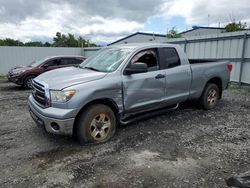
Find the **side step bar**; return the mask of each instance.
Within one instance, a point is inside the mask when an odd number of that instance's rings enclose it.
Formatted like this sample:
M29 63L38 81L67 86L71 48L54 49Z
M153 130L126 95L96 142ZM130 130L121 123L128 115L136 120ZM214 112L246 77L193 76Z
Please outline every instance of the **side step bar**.
M162 108L158 110L151 111L142 113L137 115L133 115L132 117L124 118L126 119L121 119L120 122L122 124L129 124L133 122L138 121L143 119L152 117L158 115L163 114L167 112L175 110L179 107L179 103L178 103L174 106L169 107L171 108Z

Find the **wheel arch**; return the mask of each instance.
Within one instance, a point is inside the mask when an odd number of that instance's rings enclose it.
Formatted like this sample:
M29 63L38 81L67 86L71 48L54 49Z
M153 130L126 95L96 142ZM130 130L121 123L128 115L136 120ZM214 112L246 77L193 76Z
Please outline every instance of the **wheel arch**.
M96 99L89 102L83 106L77 114L75 120L73 128L73 133L75 134L77 122L79 119L81 115L86 109L92 105L98 104L102 104L107 106L111 108L111 109L114 113L116 118L117 123L119 123L119 118L120 118L118 105L116 103L114 100L107 98L99 98L101 99Z
M223 97L222 96L222 79L219 77L212 77L214 78L210 78L207 82L203 90L204 91L206 87L209 83L212 83L217 85L219 89L219 98Z
M34 78L38 76L37 74L28 74L24 76L23 75L22 84L25 88L27 78L30 77L34 77Z
M28 74L23 76L23 83L28 77L32 76L37 77L38 75L39 74L31 73L33 74Z

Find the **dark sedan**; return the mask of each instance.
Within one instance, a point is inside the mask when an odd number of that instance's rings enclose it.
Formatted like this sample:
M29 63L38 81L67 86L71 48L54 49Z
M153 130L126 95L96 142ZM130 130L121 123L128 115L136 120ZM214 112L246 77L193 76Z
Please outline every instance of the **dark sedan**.
M33 62L30 65L26 66L17 66L11 69L7 74L8 80L14 83L22 86L27 89L29 89L33 86L31 84L33 79L37 76L43 73L54 69L71 66L77 66L85 60L86 58L82 56L55 56L51 57L47 57Z

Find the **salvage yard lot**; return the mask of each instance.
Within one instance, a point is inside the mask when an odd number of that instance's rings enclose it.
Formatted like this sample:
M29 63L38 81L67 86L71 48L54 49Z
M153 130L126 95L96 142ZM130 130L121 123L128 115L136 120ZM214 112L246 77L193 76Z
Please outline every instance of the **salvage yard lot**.
M0 166L1 170L0 179L0 187L121 187L226 187L224 179L236 174L242 173L250 170L250 163L249 159L250 153L250 93L234 90L224 91L223 98L215 109L210 111L204 111L189 104L184 104L176 111L125 126L118 127L117 133L112 140L104 144L81 146L72 138L50 135L44 132L42 128L37 127L30 117L26 105L28 96L30 92L5 81L0 81Z

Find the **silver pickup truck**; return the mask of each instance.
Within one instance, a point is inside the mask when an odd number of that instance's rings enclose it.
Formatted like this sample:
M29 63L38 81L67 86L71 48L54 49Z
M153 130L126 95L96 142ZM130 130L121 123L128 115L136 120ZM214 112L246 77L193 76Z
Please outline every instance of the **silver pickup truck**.
M47 131L51 133L65 135L76 135L81 144L91 142L98 143L107 141L114 135L117 124L125 124L137 120L146 116L153 116L164 111L177 108L179 103L189 100L197 100L205 110L214 108L222 96L222 92L228 85L232 65L225 62L210 62L203 60L189 60L182 49L176 45L157 43L159 44L129 44L106 47L99 51L93 56L84 61L79 67L72 67L55 70L42 74L33 80L33 89L28 101L29 110L32 117L37 124L44 126Z

